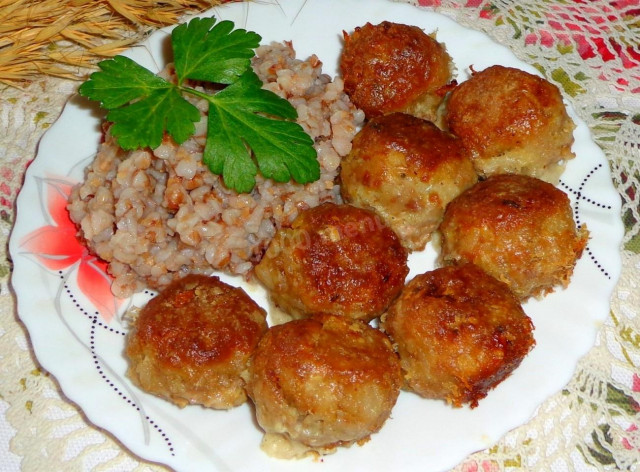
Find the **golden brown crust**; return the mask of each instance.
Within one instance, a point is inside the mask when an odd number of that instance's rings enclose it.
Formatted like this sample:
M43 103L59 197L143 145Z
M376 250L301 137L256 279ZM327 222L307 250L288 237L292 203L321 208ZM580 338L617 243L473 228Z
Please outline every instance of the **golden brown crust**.
M396 234L383 223L375 213L348 205L325 204L301 212L289 229L282 229L278 231L261 261L255 268L255 274L268 290L273 301L281 308L295 318L302 318L314 313L332 313L369 321L382 313L401 290L408 272L407 255Z
M241 378L249 358L267 327L266 314L242 289L231 286L214 277L192 274L176 280L143 307L127 340L126 353L130 361L128 376L144 390L169 400L180 406L191 404L201 404L208 407L224 409L239 405L245 401L244 382Z
M519 173L534 176L556 184L566 161L574 157L572 150L574 125L567 113L560 92L557 87L541 77L513 68L496 65L476 73L453 89L447 103L446 120L449 130L461 138L471 151L474 164L481 175L487 176L503 173Z
M355 137L350 154L342 161L341 175L343 199L351 204L376 211L389 226L397 233L405 247L410 250L422 250L439 224L447 204L460 193L477 182L477 176L468 154L459 139L439 129L431 122L403 113L394 113L371 119Z
M247 390L256 407L257 421L267 434L278 434L322 453L328 452L335 447L363 441L382 427L396 402L402 381L399 362L386 335L362 322L335 315L315 315L308 319L296 320L270 328L260 342L250 364L250 375Z
M452 201L447 208L440 228L442 248L441 259L444 264L467 262L473 262L498 279L506 283L520 299L543 296L558 286L567 287L575 265L587 243L588 235L586 228L576 229L568 196L551 184L532 177L506 174L494 176L477 184Z
M435 121L435 112L443 98L443 94L439 94L438 90L447 84L451 77L451 60L443 45L417 27L385 21L377 25L368 24L357 28L350 34L345 33L345 45L340 61L340 67L344 80L345 91L357 107L363 110L368 118L396 111L404 111L413 107L417 112L421 101L426 105L422 113L424 117Z
M383 318L382 328L392 337L399 354L407 388L426 398L444 399L455 407L469 402L472 408L493 388L511 374L534 345L532 322L524 312L519 302L506 286L472 264L437 269L417 276L411 280Z

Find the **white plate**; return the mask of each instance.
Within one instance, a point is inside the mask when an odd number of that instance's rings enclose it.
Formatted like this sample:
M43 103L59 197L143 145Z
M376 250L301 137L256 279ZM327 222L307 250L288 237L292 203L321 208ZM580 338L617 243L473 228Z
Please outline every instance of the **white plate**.
M569 382L577 362L592 346L598 329L608 313L610 295L621 270L619 247L623 232L620 216L620 199L612 185L607 160L591 139L587 126L570 111L577 124L575 150L577 157L569 163L560 186L571 196L577 222L587 224L592 236L568 289L524 305L534 322L537 344L516 372L487 396L476 409L453 409L438 401L426 401L403 391L389 421L364 445L338 451L320 461L287 462L268 458L259 448L261 435L248 404L225 413L191 406L181 410L136 388L125 378L126 362L122 352L126 328L120 316L126 306L101 296L106 285L94 261L74 240L74 229L61 211L70 183L82 180L82 169L95 155L99 139L100 113L87 107L84 101L73 99L43 138L35 161L29 168L18 200L17 219L10 243L14 266L12 282L18 297L18 313L28 328L39 363L57 378L65 394L82 408L91 421L114 434L124 445L142 457L181 470L437 470L452 467L470 453L492 445L509 430L529 420L538 405ZM478 71L495 63L535 72L533 68L517 60L512 53L483 34L466 29L442 16L404 4L380 0L279 0L280 4L255 2L227 5L208 12L260 33L264 41L292 39L299 58L315 52L324 63L324 71L335 75L343 30L348 31L368 21L375 23L385 20L417 25L444 42L456 65L460 81L468 77L470 64ZM147 66L157 68L163 61L161 52L166 49L167 32L163 30L126 54ZM424 253L411 256L412 275L432 268L435 252L429 248ZM265 304L264 293L257 287L246 288L258 302Z

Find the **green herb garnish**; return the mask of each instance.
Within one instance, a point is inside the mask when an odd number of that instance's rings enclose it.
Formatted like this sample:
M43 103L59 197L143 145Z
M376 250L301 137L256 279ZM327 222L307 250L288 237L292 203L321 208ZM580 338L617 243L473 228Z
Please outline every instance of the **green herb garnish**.
M131 150L143 147L158 148L166 132L180 145L195 133L195 122L200 121L200 111L183 97L190 93L209 102L206 143L202 160L212 172L221 175L226 186L240 192L248 192L253 189L257 172L278 182L286 182L292 178L298 183L307 183L319 179L320 171L312 138L294 121L297 116L295 108L286 100L269 91L261 89L262 83L251 67L250 62L261 39L257 33L235 28L231 21L216 22L215 18L197 18L175 28L171 35L177 83L168 82L125 56L118 56L98 63L100 71L94 73L78 89L81 95L101 103L102 107L109 110L106 119L113 123L111 132L122 149ZM184 85L186 79L225 85L220 92L209 94Z

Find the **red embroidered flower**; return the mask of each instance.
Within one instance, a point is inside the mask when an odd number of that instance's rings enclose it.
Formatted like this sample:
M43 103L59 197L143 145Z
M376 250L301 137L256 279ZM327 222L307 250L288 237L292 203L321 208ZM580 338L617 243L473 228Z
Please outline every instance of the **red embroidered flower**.
M33 254L46 267L51 270L64 270L77 264L77 284L79 289L93 304L108 323L115 314L123 300L115 298L110 290L112 279L106 272L106 263L89 253L86 247L79 242L76 236L77 231L75 225L70 219L66 206L73 184L64 178L50 177L41 180L40 185L45 191L41 193L46 196L46 201L42 202L43 212L48 214L51 224L39 228L26 235L21 241L21 246Z
M640 392L640 375L636 374L633 374L632 381L632 391L636 392Z
M640 444L637 440L639 439L638 430L638 426L635 424L631 424L626 430L627 433L631 433L629 437L637 439L636 440L635 444L627 438L623 438L622 441L623 447L628 450L636 449L636 450L640 451ZM632 379L632 392L640 392L640 375L634 373ZM636 411L640 411L640 406L637 402L633 402L632 406Z
M621 44L616 38L613 29L625 29L628 19L636 17L639 11L637 7L640 3L636 0L613 1L606 5L596 8L589 5L582 0L573 0L576 5L566 4L555 4L550 6L551 10L546 13L548 29L542 27L525 36L525 44L535 44L539 42L542 46L550 48L559 43L564 46L574 45L580 57L586 61L597 57L604 62L618 61L619 66L609 67L614 73L622 74L623 70L634 71L640 66L640 47L636 44ZM630 85L628 80L623 77L609 77L601 74L600 79L617 84L618 89L623 90ZM632 78L640 80L640 74ZM640 92L640 89L633 89L632 92Z
M500 468L499 467L496 461L490 460L480 460L482 461L469 460L461 465L462 472L498 472Z
M11 199L10 199L12 192L10 187L4 182L0 182L0 205L9 208L13 207L12 206Z

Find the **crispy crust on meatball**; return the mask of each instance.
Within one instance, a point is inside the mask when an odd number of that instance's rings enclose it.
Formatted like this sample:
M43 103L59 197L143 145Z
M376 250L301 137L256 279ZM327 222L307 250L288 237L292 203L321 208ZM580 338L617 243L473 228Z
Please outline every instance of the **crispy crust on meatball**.
M440 227L441 241L441 262L445 264L472 262L508 285L519 298L541 297L554 290L557 286L566 287L588 240L588 230L583 226L577 229L573 218L569 198L563 191L544 181L529 176L504 174L494 176L480 182L463 193L449 204Z
M441 399L456 407L467 403L474 408L488 392L511 374L534 345L533 324L507 286L471 264L437 269L417 276L411 280L383 317L382 328L390 335L400 356L406 388L426 398Z
M251 361L247 391L254 403L258 422L266 434L262 449L276 457L293 458L310 452L322 454L333 452L337 446L346 446L356 442L362 443L383 426L396 402L402 382L399 360L385 334L360 321L336 315L316 315L303 320L296 320L270 328L260 342ZM269 447L275 444L282 448Z
M260 263L255 268L255 275L266 287L273 302L293 318L303 318L315 313L331 313L368 321L380 315L402 289L408 271L407 254L396 234L381 221L372 211L351 206L327 203L301 212L290 228L278 230Z
M215 277L191 274L173 282L142 308L127 339L126 354L130 362L128 375L134 383L144 390L168 400L181 407L192 403L218 409L228 409L247 401L242 375L246 375L247 363L260 338L267 331L266 314L241 288L232 287Z
M479 174L487 176L503 173L514 173L530 175L555 184L563 171L567 161L575 157L572 151L574 123L568 115L560 92L557 87L541 77L513 68L496 65L475 73L470 78L454 88L447 103L446 120L449 130L461 138L464 144L471 150L474 163Z
M344 33L345 42L340 61L340 67L344 81L344 89L356 106L364 111L367 118L397 111L404 111L433 121L437 121L437 110L445 95L439 92L451 79L452 62L443 45L417 27L385 21L375 26L369 23L357 28L350 34Z
M441 221L446 204L477 181L477 176L468 154L459 139L439 129L431 122L403 113L394 113L371 119L355 137L351 152L343 161L341 169L342 195L345 200L353 205L374 210L397 234L406 248L410 250L422 250Z

